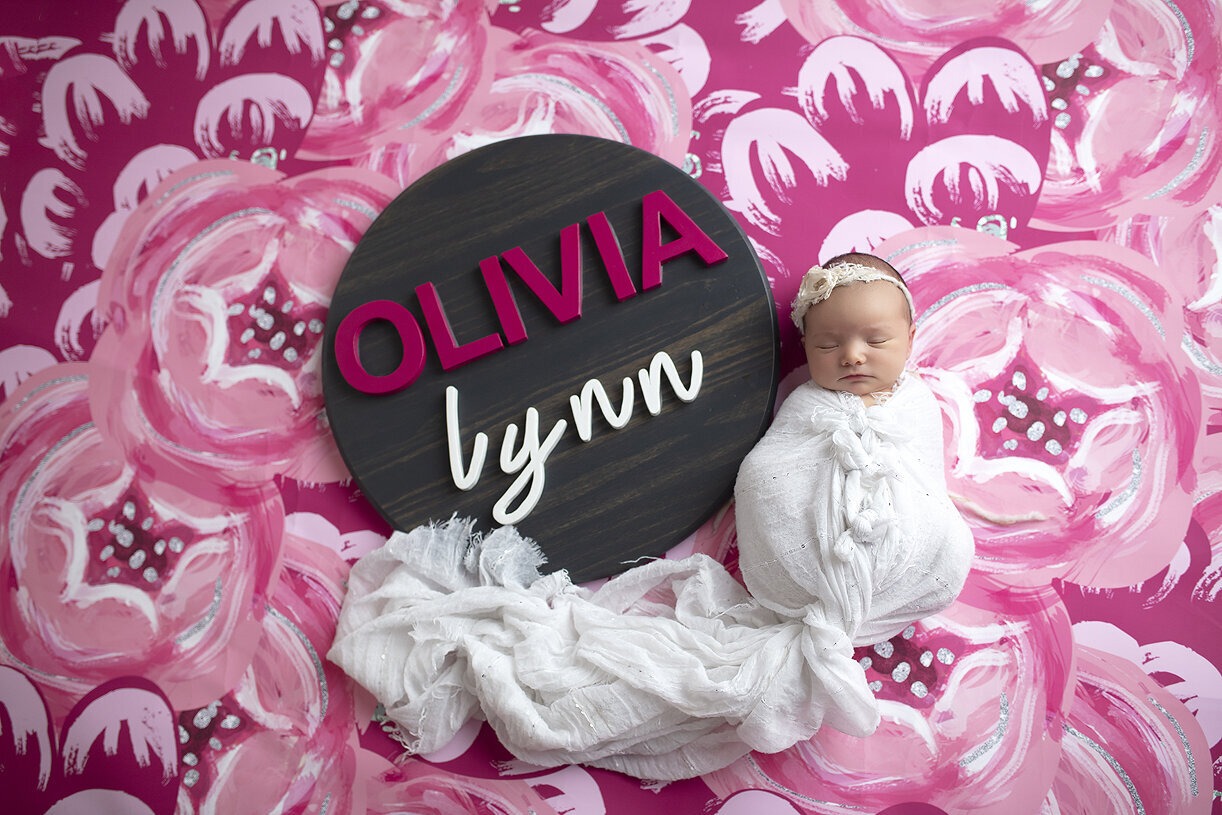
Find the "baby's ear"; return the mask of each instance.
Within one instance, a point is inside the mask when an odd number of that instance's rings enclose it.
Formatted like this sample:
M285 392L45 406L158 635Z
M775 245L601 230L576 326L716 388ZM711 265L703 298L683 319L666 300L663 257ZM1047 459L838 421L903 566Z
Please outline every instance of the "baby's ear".
M910 323L909 339L910 345L914 339L916 327L915 321Z

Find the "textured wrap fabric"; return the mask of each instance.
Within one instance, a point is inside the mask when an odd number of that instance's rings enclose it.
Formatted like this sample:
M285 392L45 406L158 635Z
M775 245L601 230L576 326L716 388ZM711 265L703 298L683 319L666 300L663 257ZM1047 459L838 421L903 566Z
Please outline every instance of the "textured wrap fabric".
M813 385L802 386L786 400L771 430L743 463L737 487L740 557L752 596L715 561L702 555L635 566L594 592L572 585L564 572L540 575L541 554L510 526L481 537L459 520L397 534L354 566L330 658L375 695L422 753L438 749L471 717L485 717L510 752L543 767L578 762L661 780L691 777L725 766L750 750L777 752L811 736L824 724L854 735L868 735L879 724L879 710L851 646L887 638L905 625L948 605L963 584L972 552L971 536L947 498L940 468L940 413L924 384L910 376L887 404L869 410Z

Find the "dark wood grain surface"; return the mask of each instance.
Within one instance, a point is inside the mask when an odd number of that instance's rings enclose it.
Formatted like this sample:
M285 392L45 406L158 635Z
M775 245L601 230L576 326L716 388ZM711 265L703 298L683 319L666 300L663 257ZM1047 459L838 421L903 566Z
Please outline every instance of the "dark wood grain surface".
M528 406L540 410L541 437L562 417L570 424L546 463L546 485L541 501L517 528L540 543L552 569L565 568L576 582L614 574L642 556L661 554L688 535L729 497L739 463L770 421L778 367L775 309L758 260L737 224L712 195L676 167L644 151L592 137L548 135L497 143L457 158L423 177L392 202L357 245L337 288L329 316L323 376L328 416L340 450L364 494L395 527L403 529L454 515L476 517L482 529L493 529L492 507L513 480L498 464L506 424L523 424ZM428 335L414 288L432 281L461 344L501 329L478 262L519 245L555 286L560 283L560 230L581 221L584 295L580 318L563 326L511 272L507 276L530 338L446 373L431 345L424 371L412 386L390 395L368 395L355 390L340 375L332 352L336 326L353 308L375 299L404 304ZM618 237L631 277L640 289L642 197L661 188L730 256L725 262L707 266L694 251L663 264L663 285L617 301L585 219L605 211ZM704 382L696 400L683 404L664 383L661 414L650 416L638 389L631 423L621 430L612 430L595 407L591 442L579 440L568 401L590 378L599 378L618 407L623 377L635 377L658 351L669 351L686 383L690 375L690 351L704 355ZM449 384L459 389L464 461L469 462L476 431L489 434L488 457L478 486L464 493L452 483L446 444L445 389ZM383 375L400 364L399 343L386 322L371 323L361 335L360 358L370 374Z

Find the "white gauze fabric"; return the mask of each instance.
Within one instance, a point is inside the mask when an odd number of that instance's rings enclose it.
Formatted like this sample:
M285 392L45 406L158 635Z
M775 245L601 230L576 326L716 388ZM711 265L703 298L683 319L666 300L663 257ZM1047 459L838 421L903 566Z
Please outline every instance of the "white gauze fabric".
M777 752L809 738L824 724L853 735L869 735L879 723L879 709L851 648L888 639L910 623L948 606L964 584L973 549L971 534L947 498L941 464L941 413L924 383L908 374L885 404L865 409L858 397L803 384L785 401L771 429L742 464L735 491L740 559L750 594L715 561L703 555L636 566L593 592L570 583L565 572L539 575L542 558L536 546L509 526L480 537L462 520L396 534L353 567L330 658L382 701L388 716L415 740L411 749L425 754L446 745L469 718L484 717L515 756L542 767L581 762L659 781L691 777L723 767L749 751Z

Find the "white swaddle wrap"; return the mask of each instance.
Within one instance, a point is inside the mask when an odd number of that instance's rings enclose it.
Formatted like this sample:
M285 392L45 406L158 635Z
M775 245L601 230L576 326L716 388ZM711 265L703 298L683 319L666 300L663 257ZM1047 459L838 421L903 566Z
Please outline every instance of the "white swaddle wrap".
M740 560L751 595L715 561L703 555L636 566L593 592L570 584L564 571L540 576L541 557L533 544L507 527L480 538L461 520L397 534L354 566L330 658L375 695L421 753L439 749L473 716L487 719L506 748L526 762L547 766L579 762L660 780L692 777L724 766L750 750L776 752L811 737L824 723L849 734L868 735L879 724L879 710L851 648L889 638L911 622L950 605L966 578L974 546L969 531L946 496L941 460L941 418L926 385L909 374L885 405L865 409L857 397L803 384L786 400L767 435L743 462L735 490Z

